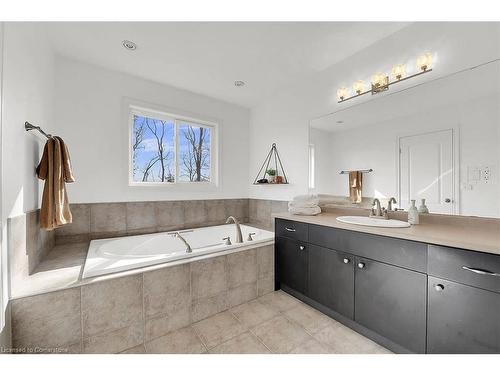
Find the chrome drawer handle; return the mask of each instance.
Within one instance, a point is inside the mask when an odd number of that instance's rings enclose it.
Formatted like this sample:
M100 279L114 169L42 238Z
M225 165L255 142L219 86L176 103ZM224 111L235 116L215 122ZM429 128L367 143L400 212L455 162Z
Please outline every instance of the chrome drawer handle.
M304 250L305 248L306 247L302 245L300 246L299 247L300 250Z
M500 273L497 273L484 270L480 269L472 268L466 266L462 266L462 269L469 271L470 271L477 274L484 275L500 277Z
M358 267L359 269L363 269L365 267L365 263L361 262L359 264L358 262Z
M285 227L285 230L289 232L296 232L296 230L292 228Z
M344 258L343 261L343 263L347 264L351 261L347 258Z

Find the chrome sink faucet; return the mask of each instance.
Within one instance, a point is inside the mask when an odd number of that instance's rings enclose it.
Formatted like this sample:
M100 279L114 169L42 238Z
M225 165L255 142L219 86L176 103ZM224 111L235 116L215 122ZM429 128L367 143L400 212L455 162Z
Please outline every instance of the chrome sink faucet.
M239 221L234 217L233 216L229 216L226 221L226 224L229 224L231 221L234 222L234 223L236 227L236 243L243 243L242 234L242 233Z
M186 252L188 253L192 253L192 251L191 247L184 237L178 232L176 232L172 235L175 237L180 239L186 246Z
M385 208L381 207L380 200L377 198L375 198L372 203L372 208L371 212L372 213L368 216L374 218L388 219L388 216L387 211ZM373 206L376 206L375 210L374 208L373 210Z
M395 211L398 210L392 207L393 202L395 205L397 202L395 198L393 197L391 197L388 202L387 212Z

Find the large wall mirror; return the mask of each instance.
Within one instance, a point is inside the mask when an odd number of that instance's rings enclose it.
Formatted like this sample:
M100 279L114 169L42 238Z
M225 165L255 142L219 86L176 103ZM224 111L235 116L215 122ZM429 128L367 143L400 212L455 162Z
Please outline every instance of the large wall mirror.
M332 203L370 207L373 198L386 199L395 196L399 208L407 209L412 198L419 202L424 198L431 213L500 218L500 61L496 60L470 69L434 79L397 92L375 95L368 100L358 103L344 103L347 107L310 121L310 169L309 188L312 193L324 194L331 198ZM362 175L362 201L354 204L349 197L349 174L340 172L357 171L365 171Z

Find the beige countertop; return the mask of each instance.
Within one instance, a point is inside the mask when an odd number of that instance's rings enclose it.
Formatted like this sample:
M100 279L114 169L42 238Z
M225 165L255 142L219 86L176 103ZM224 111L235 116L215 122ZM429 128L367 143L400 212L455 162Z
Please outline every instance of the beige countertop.
M421 242L489 253L500 255L500 219L486 219L471 217L454 217L434 215L427 220L423 219L421 224L405 228L393 228L373 227L342 223L336 220L337 216L352 215L354 213L338 212L332 212L322 213L315 216L308 216L294 215L286 212L273 214L274 217L284 219L342 229Z

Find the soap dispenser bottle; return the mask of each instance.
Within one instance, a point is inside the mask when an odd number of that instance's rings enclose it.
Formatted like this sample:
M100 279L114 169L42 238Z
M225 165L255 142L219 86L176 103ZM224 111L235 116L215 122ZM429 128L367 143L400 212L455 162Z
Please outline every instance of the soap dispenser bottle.
M411 200L411 205L409 209L408 210L408 222L413 225L419 224L419 214L417 208L415 204L416 201L415 200Z
M418 208L418 212L424 214L430 213L425 203L426 199L421 199L421 204Z

